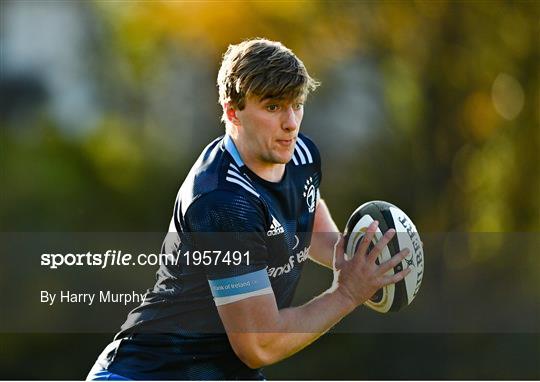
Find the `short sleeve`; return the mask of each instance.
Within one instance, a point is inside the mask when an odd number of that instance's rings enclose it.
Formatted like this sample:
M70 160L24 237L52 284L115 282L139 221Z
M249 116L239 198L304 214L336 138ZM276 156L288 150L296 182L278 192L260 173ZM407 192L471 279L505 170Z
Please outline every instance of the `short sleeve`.
M220 305L236 301L256 295L272 293L269 279L266 271L268 255L265 232L265 214L261 203L251 196L227 190L216 190L201 196L193 202L186 212L185 219L198 256L204 256L204 267L216 305Z

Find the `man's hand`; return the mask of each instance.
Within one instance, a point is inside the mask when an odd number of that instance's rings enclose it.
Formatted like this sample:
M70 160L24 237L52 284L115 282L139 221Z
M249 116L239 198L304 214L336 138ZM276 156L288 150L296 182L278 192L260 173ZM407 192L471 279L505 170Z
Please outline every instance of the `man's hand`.
M367 253L369 246L372 241L378 226L378 222L374 221L368 228L354 256L351 260L347 261L344 256L344 251L345 241L343 235L335 245L334 258L334 283L338 290L355 306L361 305L370 298L381 288L387 285L396 283L401 280L411 272L409 268L390 276L384 274L399 264L409 253L410 249L404 249L389 260L379 265L375 262L384 248L395 234L395 230L389 229L377 243L371 251Z

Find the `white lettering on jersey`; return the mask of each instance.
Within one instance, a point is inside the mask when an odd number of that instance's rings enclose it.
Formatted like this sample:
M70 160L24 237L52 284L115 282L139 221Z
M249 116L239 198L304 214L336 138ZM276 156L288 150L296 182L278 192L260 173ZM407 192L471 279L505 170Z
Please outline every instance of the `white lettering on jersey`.
M287 263L281 266L277 267L272 267L267 270L269 277L277 277L283 274L288 274L293 268L294 270L295 265L302 263L308 259L310 247L304 247L301 251L295 254L290 256Z

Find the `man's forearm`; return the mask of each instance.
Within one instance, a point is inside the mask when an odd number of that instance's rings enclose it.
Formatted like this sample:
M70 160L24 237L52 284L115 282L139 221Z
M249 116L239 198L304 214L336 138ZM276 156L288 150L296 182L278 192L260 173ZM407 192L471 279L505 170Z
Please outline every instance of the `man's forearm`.
M314 261L333 270L333 248L336 242L339 238L339 230L332 218L328 208L324 200L320 199L317 205L310 250L310 258Z
M309 345L335 325L355 308L354 302L345 294L336 288L331 288L302 306L279 310L277 315L267 320L257 328L247 333L238 333L233 335L250 337L247 341L252 345L248 353L242 359L251 367L256 368L272 364L292 355Z
M309 256L311 260L317 263L330 269L333 269L333 248L336 242L339 238L339 232L313 232L310 251Z

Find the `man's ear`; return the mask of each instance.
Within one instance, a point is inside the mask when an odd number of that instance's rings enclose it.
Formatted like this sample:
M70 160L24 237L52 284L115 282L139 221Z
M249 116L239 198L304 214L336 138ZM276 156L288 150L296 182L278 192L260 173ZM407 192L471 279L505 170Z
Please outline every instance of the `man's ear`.
M240 122L236 114L237 110L231 103L225 103L224 106L225 111L227 118L228 121L234 125L238 125L241 123Z

